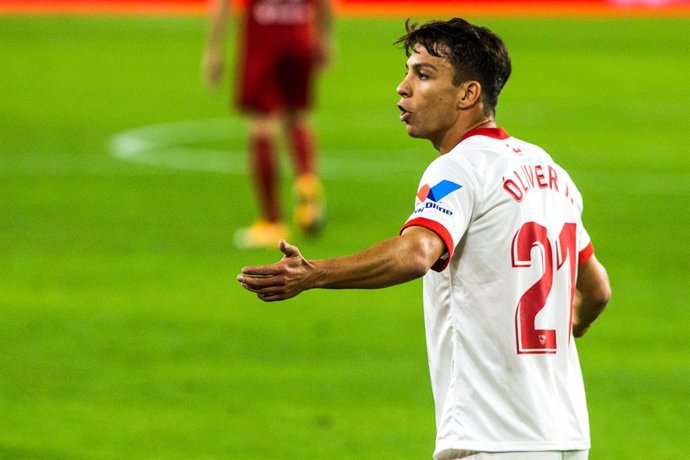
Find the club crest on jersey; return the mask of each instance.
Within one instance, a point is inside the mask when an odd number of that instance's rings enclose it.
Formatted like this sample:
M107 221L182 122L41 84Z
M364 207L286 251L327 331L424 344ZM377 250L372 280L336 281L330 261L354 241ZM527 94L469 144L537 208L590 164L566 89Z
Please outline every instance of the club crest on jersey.
M444 180L432 187L427 184L423 185L419 190L416 197L422 202L421 206L414 210L415 213L420 213L427 209L435 209L446 215L453 215L452 211L439 205L438 202L451 193L461 188L463 186L448 180Z

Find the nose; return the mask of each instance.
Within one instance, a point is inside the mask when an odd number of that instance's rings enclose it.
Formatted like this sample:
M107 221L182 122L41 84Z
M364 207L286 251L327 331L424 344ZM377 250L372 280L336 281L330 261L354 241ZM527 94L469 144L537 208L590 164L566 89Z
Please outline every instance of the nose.
M408 82L408 76L406 75L404 79L400 82L396 89L397 94L403 97L409 97L411 93L410 88Z

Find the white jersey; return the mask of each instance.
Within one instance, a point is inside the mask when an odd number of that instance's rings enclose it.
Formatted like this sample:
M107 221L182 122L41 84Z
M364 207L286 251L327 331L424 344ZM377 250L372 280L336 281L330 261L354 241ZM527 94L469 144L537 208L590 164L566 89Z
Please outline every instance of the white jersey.
M415 209L403 228L414 225L426 227L439 235L445 243L447 252L424 278L424 306L428 353L437 424L436 457L450 449L496 452L513 451L576 450L589 449L589 426L583 381L572 333L572 303L578 266L592 255L592 246L581 220L582 198L568 174L541 148L509 136L500 127L471 130L453 150L437 158L424 172L417 195Z

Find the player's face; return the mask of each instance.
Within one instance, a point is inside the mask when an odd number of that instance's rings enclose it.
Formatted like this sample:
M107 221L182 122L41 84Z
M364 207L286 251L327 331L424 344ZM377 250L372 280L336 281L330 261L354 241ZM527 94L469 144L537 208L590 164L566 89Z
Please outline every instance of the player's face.
M456 124L460 115L458 104L462 88L453 84L455 70L447 58L432 56L422 45L417 45L415 50L411 54L406 63L407 74L397 88L397 93L401 96L398 106L401 111L400 120L406 123L407 132L411 137L429 139L438 149Z

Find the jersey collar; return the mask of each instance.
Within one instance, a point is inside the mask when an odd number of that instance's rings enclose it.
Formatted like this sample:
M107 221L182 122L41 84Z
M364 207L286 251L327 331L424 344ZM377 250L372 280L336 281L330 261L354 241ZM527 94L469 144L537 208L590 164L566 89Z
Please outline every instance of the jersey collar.
M496 139L503 140L508 138L511 136L502 128L476 128L469 131L461 138L461 142L466 139L470 137L478 135L490 137Z

